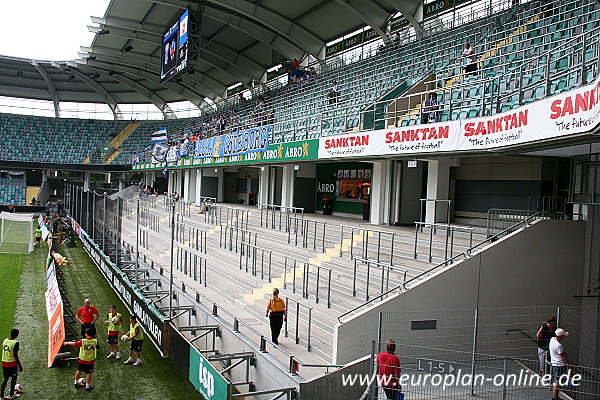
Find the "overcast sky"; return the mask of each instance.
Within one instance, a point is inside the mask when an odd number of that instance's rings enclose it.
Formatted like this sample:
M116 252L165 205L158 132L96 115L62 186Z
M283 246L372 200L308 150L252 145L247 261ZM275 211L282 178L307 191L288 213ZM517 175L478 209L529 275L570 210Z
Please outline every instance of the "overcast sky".
M103 17L110 0L0 0L0 31L2 35L0 42L0 55L46 60L71 60L76 58L81 46L89 46L93 40L94 34L88 32L87 25L92 25L90 16Z

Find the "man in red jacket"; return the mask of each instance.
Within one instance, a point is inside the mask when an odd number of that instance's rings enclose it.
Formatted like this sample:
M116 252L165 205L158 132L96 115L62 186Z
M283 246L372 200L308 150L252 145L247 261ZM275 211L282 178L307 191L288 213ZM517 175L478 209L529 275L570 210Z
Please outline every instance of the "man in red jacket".
M376 360L377 364L379 367L379 374L381 378L381 384L388 400L394 400L397 398L397 394L401 389L399 382L400 374L401 370L399 357L395 356L395 341L389 338L386 342L386 351L379 353Z

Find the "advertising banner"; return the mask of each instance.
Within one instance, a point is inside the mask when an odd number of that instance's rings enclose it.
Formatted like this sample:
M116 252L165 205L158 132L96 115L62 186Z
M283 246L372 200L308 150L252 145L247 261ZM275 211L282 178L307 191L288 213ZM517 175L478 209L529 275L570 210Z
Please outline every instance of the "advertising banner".
M52 367L55 355L59 353L62 345L65 339L65 331L63 313L63 304L61 300L58 304L48 323L48 368Z
M45 296L48 321L48 368L52 367L55 355L59 353L65 338L65 333L63 315L63 305L61 295L58 286L56 275L56 269L54 261L51 261L46 273L46 288Z
M588 132L597 126L600 121L600 78L595 84L586 86L493 116L472 119L404 127L319 138L318 159L389 155L393 155L488 150Z
M228 385L226 380L198 350L194 347L190 345L190 356L189 379L196 389L200 392L204 399L209 400L226 400L228 395Z
M311 140L274 144L269 145L266 151L254 152L240 155L225 157L208 157L197 159L190 157L180 159L178 167L210 165L231 165L257 163L284 162L308 160L316 160L318 155L319 139L311 139ZM162 167L149 163L141 163L133 166L133 169L157 169Z
M250 129L200 140L196 142L194 158L198 159L210 157L227 157L246 154L256 152L262 152L267 150L269 146L269 138L271 130L271 126L263 126Z

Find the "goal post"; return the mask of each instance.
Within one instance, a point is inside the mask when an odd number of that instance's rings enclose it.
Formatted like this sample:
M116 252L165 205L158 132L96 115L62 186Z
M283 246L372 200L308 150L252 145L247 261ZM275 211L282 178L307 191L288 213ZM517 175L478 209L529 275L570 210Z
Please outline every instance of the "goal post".
M29 213L16 213L2 212L0 215L0 253L26 254L32 253L34 245L33 241L34 223L33 214Z

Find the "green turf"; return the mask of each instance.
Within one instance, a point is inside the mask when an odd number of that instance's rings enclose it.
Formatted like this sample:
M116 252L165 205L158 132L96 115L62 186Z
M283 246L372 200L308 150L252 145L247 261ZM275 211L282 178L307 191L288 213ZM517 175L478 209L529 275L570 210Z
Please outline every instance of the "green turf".
M0 293L0 336L8 336L12 328L17 295L18 286L21 274L23 262L23 256L12 254L0 254L0 282L2 286Z
M105 329L98 327L100 350L93 377L94 391L88 392L73 387L73 379L77 366L47 369L47 320L44 301L45 281L44 264L48 248L43 245L41 249L36 249L29 255L23 256L23 269L15 316L15 325L20 329L21 355L24 371L18 381L24 385L26 393L22 398L41 400L92 399L163 400L202 399L171 359L162 359L156 349L146 339L142 355L144 365L137 367L122 364L123 360L105 359L108 352ZM71 249L63 247L60 252L70 260L68 266L64 267L66 287L74 308L79 306L85 297L89 297L101 313L101 318L104 319L110 305L115 304L126 320L129 316L123 306L78 242L78 247ZM74 347L67 347L66 351L75 351Z

